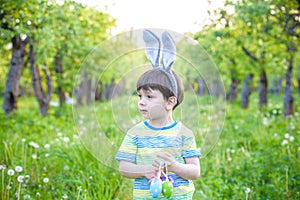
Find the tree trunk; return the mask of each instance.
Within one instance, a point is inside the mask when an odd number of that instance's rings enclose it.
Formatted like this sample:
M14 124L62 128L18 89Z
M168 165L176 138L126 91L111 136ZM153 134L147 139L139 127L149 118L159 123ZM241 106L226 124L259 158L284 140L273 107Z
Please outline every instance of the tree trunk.
M300 95L300 78L297 79L298 85L298 92Z
M60 49L55 57L55 70L57 74L58 80L57 79L58 89L58 93L60 106L61 106L65 103L66 99L65 92L63 90L63 83L62 85L63 77L63 73L62 56L61 51Z
M242 88L241 96L242 104L242 108L246 109L247 107L248 109L249 103L249 97L251 93L251 88L250 83L253 77L253 74L248 74L246 77L245 81Z
M267 107L268 101L268 82L265 70L261 70L263 71L260 74L260 81L258 90L259 94L259 106L260 110L264 108L265 107Z
M95 96L95 100L98 101L102 101L103 89L102 84L103 83L99 82L96 89Z
M284 113L285 117L288 117L294 115L294 100L292 92L292 77L293 63L293 59L294 57L292 56L289 61L289 64L286 75L286 83L284 95Z
M23 42L19 35L12 37L12 56L10 64L9 73L8 71L6 82L6 86L4 94L3 104L2 107L5 112L5 115L7 115L13 111L13 110L17 110L17 104L19 92L19 84L23 66L24 66L24 57L26 53L25 49L26 45L27 44L29 39L28 36Z
M92 97L91 99L92 92L91 94L92 90L92 83L91 79L87 76L86 77L86 81L85 79L86 85L86 103L87 105L91 105L92 103Z
M44 116L46 115L49 109L49 104L51 99L52 93L52 82L51 77L46 65L45 66L43 69L44 72L46 76L47 82L47 91L48 91L47 95L44 93L41 82L41 78L40 74L39 67L35 65L35 55L34 48L33 44L30 44L30 49L29 53L30 57L30 66L32 78L32 82L34 90L34 92L39 104L41 114Z
M230 86L229 91L226 96L227 100L229 100L231 102L235 102L237 98L238 88L239 80L238 80L234 78L232 78L232 81Z
M197 78L196 81L198 86L197 90L197 94L200 96L203 96L205 93L205 82L203 78Z

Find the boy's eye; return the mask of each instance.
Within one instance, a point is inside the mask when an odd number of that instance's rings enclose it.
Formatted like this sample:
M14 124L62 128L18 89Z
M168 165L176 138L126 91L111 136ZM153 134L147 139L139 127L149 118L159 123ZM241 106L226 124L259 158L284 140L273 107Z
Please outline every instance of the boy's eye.
M152 96L148 95L147 94L147 98L152 98Z

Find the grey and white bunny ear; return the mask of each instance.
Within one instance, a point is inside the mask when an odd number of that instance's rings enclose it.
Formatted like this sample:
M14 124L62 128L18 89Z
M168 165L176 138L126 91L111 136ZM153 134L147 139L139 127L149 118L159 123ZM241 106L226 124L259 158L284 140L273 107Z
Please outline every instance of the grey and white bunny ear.
M176 46L174 41L171 36L168 32L164 32L162 35L163 48L162 57L162 64L164 68L168 71L170 71L171 68L173 63L174 63L176 56Z
M146 55L147 57L150 61L154 69L155 68L159 66L160 50L160 46L161 46L159 38L152 32L149 30L145 30L143 33L143 38L145 42L146 46Z

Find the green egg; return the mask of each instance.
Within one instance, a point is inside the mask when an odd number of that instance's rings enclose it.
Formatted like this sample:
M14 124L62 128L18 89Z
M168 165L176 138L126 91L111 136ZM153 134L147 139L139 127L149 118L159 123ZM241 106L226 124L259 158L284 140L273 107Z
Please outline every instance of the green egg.
M172 196L174 190L173 187L172 183L169 181L165 181L164 183L163 181L162 188L162 192L163 196L167 197L168 198Z

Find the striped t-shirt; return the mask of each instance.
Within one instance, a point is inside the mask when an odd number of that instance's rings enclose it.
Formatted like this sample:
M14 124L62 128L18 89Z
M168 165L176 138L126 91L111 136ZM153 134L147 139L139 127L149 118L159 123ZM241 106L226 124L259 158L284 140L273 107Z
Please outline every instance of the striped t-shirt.
M124 160L140 165L152 164L154 160L158 159L156 156L157 153L167 152L173 155L176 160L181 163L185 163L184 158L193 157L200 157L200 153L196 146L195 140L193 132L184 126L181 122L176 122L168 127L158 128L153 127L146 121L138 124L128 131L116 156L116 161ZM169 175L174 179L174 192L171 198L167 199L185 199L183 200L191 199L194 191L194 186L192 180L186 180L173 173L169 172ZM150 184L148 179L144 177L134 179L133 197L137 200L153 199L149 190L150 188ZM160 199L165 199L161 194Z

